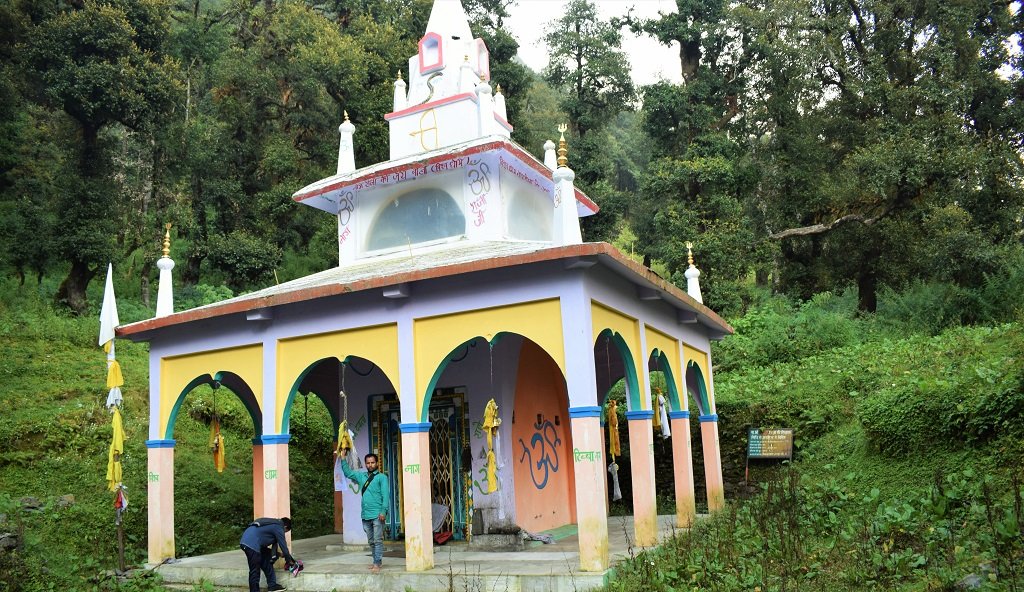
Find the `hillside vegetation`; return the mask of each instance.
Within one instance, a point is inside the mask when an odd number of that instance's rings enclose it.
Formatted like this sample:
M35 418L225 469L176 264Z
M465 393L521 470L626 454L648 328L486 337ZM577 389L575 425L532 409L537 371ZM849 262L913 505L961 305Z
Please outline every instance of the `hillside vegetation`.
M730 503L726 511L623 566L609 590L945 590L962 589L1017 590L1024 588L1024 378L1024 307L1015 287L990 300L979 292L950 299L942 286L921 286L902 294L888 293L874 316L854 315L854 295L820 294L802 305L775 298L758 305L734 323L738 333L716 347L718 370L715 380L724 471ZM794 463L783 466L754 466L751 486L743 486L746 430L752 427L793 427L796 435ZM1001 309L991 325L960 325L965 315L977 314L979 306ZM993 278L986 290L1008 283Z

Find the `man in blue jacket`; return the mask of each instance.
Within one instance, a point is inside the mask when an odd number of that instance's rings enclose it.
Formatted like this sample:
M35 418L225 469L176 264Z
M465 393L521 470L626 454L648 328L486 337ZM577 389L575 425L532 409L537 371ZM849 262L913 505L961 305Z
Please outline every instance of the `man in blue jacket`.
M383 552L383 526L390 503L390 490L387 476L379 472L379 460L376 454L371 453L364 456L364 461L367 471L356 471L352 469L347 461L348 450L344 449L343 454L342 468L345 475L359 486L362 495L361 504L361 515L364 531L372 548L373 562L370 568L371 573L379 573L381 569Z
M277 583L273 566L276 557L273 551L274 546L278 547L289 565L295 562L288 549L285 537L285 533L291 530L291 519L286 517L279 520L271 518L259 518L251 523L244 532L239 544L246 556L249 569L249 592L259 592L260 570L265 574L270 592L286 590L284 586Z

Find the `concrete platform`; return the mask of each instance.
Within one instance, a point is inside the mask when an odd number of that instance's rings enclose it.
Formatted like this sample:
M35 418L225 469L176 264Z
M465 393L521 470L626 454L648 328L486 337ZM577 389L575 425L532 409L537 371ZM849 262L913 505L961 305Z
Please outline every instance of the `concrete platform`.
M293 541L293 556L303 561L305 569L296 579L282 569L277 570L278 580L290 590L306 592L334 591L341 592L369 590L431 592L453 591L508 592L571 592L601 588L613 575L615 565L630 556L633 536L632 517L609 517L609 545L612 568L600 573L579 571L578 539L573 526L556 529L556 543L545 545L538 542L528 542L522 551L484 551L470 548L468 544L456 542L434 547L435 566L430 572L405 572L401 543L387 543L381 574L368 574L371 559L368 548L344 545L339 534ZM244 554L237 550L181 559L156 567L166 583L192 585L205 581L219 587L247 589L247 567ZM670 537L676 529L674 516L659 516L660 539Z

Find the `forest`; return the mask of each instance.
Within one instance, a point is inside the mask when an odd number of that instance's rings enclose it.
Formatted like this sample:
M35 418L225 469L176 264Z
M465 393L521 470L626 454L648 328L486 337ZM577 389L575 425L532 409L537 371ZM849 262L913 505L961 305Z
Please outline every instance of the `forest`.
M737 329L714 349L728 509L660 549L644 551L620 567L608 590L875 590L1023 589L1024 574L1024 223L1024 17L1020 0L675 0L675 12L644 19L629 11L605 20L592 0L572 0L543 30L550 62L538 73L518 59L519 42L504 24L517 0L461 0L490 52L492 85L501 85L515 141L538 157L560 123L568 123L569 160L578 186L602 208L582 221L584 241L605 241L682 287L692 241L705 302ZM337 266L337 219L291 201L293 191L335 172L339 125L346 111L354 124L357 168L387 160L393 85L424 31L433 0L0 0L0 356L7 362L0 370L0 535L17 534L14 551L0 545L0 590L162 590L152 571L115 578L110 502L101 480L110 434L95 327L108 262L113 264L121 323L153 317L164 226L170 222L177 311L206 304ZM242 406L197 389L182 415L178 550L184 556L237 548L239 525L251 518L247 449L240 445L223 477L211 478L205 436L218 403L230 443L252 438ZM126 385L127 562L136 568L146 560L145 475L146 345L117 342ZM325 407L308 403L293 425L292 463L300 538L328 532L330 483L317 481L330 465L331 423ZM744 438L749 426L796 428L795 463L743 478ZM637 84L621 41L628 32L677 48L680 83Z
M685 264L685 241L695 243L709 306L727 315L744 311L752 284L803 299L825 290L857 289L860 311L875 311L880 292L933 283L955 293L1021 264L1021 151L1024 116L1019 1L942 3L918 1L809 2L678 0L676 12L645 20L627 14L604 21L593 3L576 0L545 31L551 59L543 72L532 72L516 58L518 42L502 25L512 0L465 0L475 34L483 36L491 53L492 81L503 88L516 141L537 155L560 121L569 123L571 160L579 186L601 206L601 214L585 220L584 240L612 242L679 284ZM429 16L430 0L189 0L6 0L0 8L0 127L0 250L4 272L22 281L59 276L54 302L78 315L89 311L88 289L109 261L119 270L118 288L148 306L165 223L172 223L177 282L242 293L336 265L334 220L294 206L293 191L332 172L343 111L356 123L356 166L385 161L391 83L406 64ZM634 84L620 40L626 30L678 47L682 83Z

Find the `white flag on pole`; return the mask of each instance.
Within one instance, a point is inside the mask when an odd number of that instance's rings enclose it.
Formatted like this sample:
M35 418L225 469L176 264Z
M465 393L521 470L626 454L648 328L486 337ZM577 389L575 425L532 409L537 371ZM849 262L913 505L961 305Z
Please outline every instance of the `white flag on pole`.
M103 346L115 338L115 329L119 324L112 280L112 264L108 264L108 272L106 278L104 294L100 315L100 328L98 345Z

